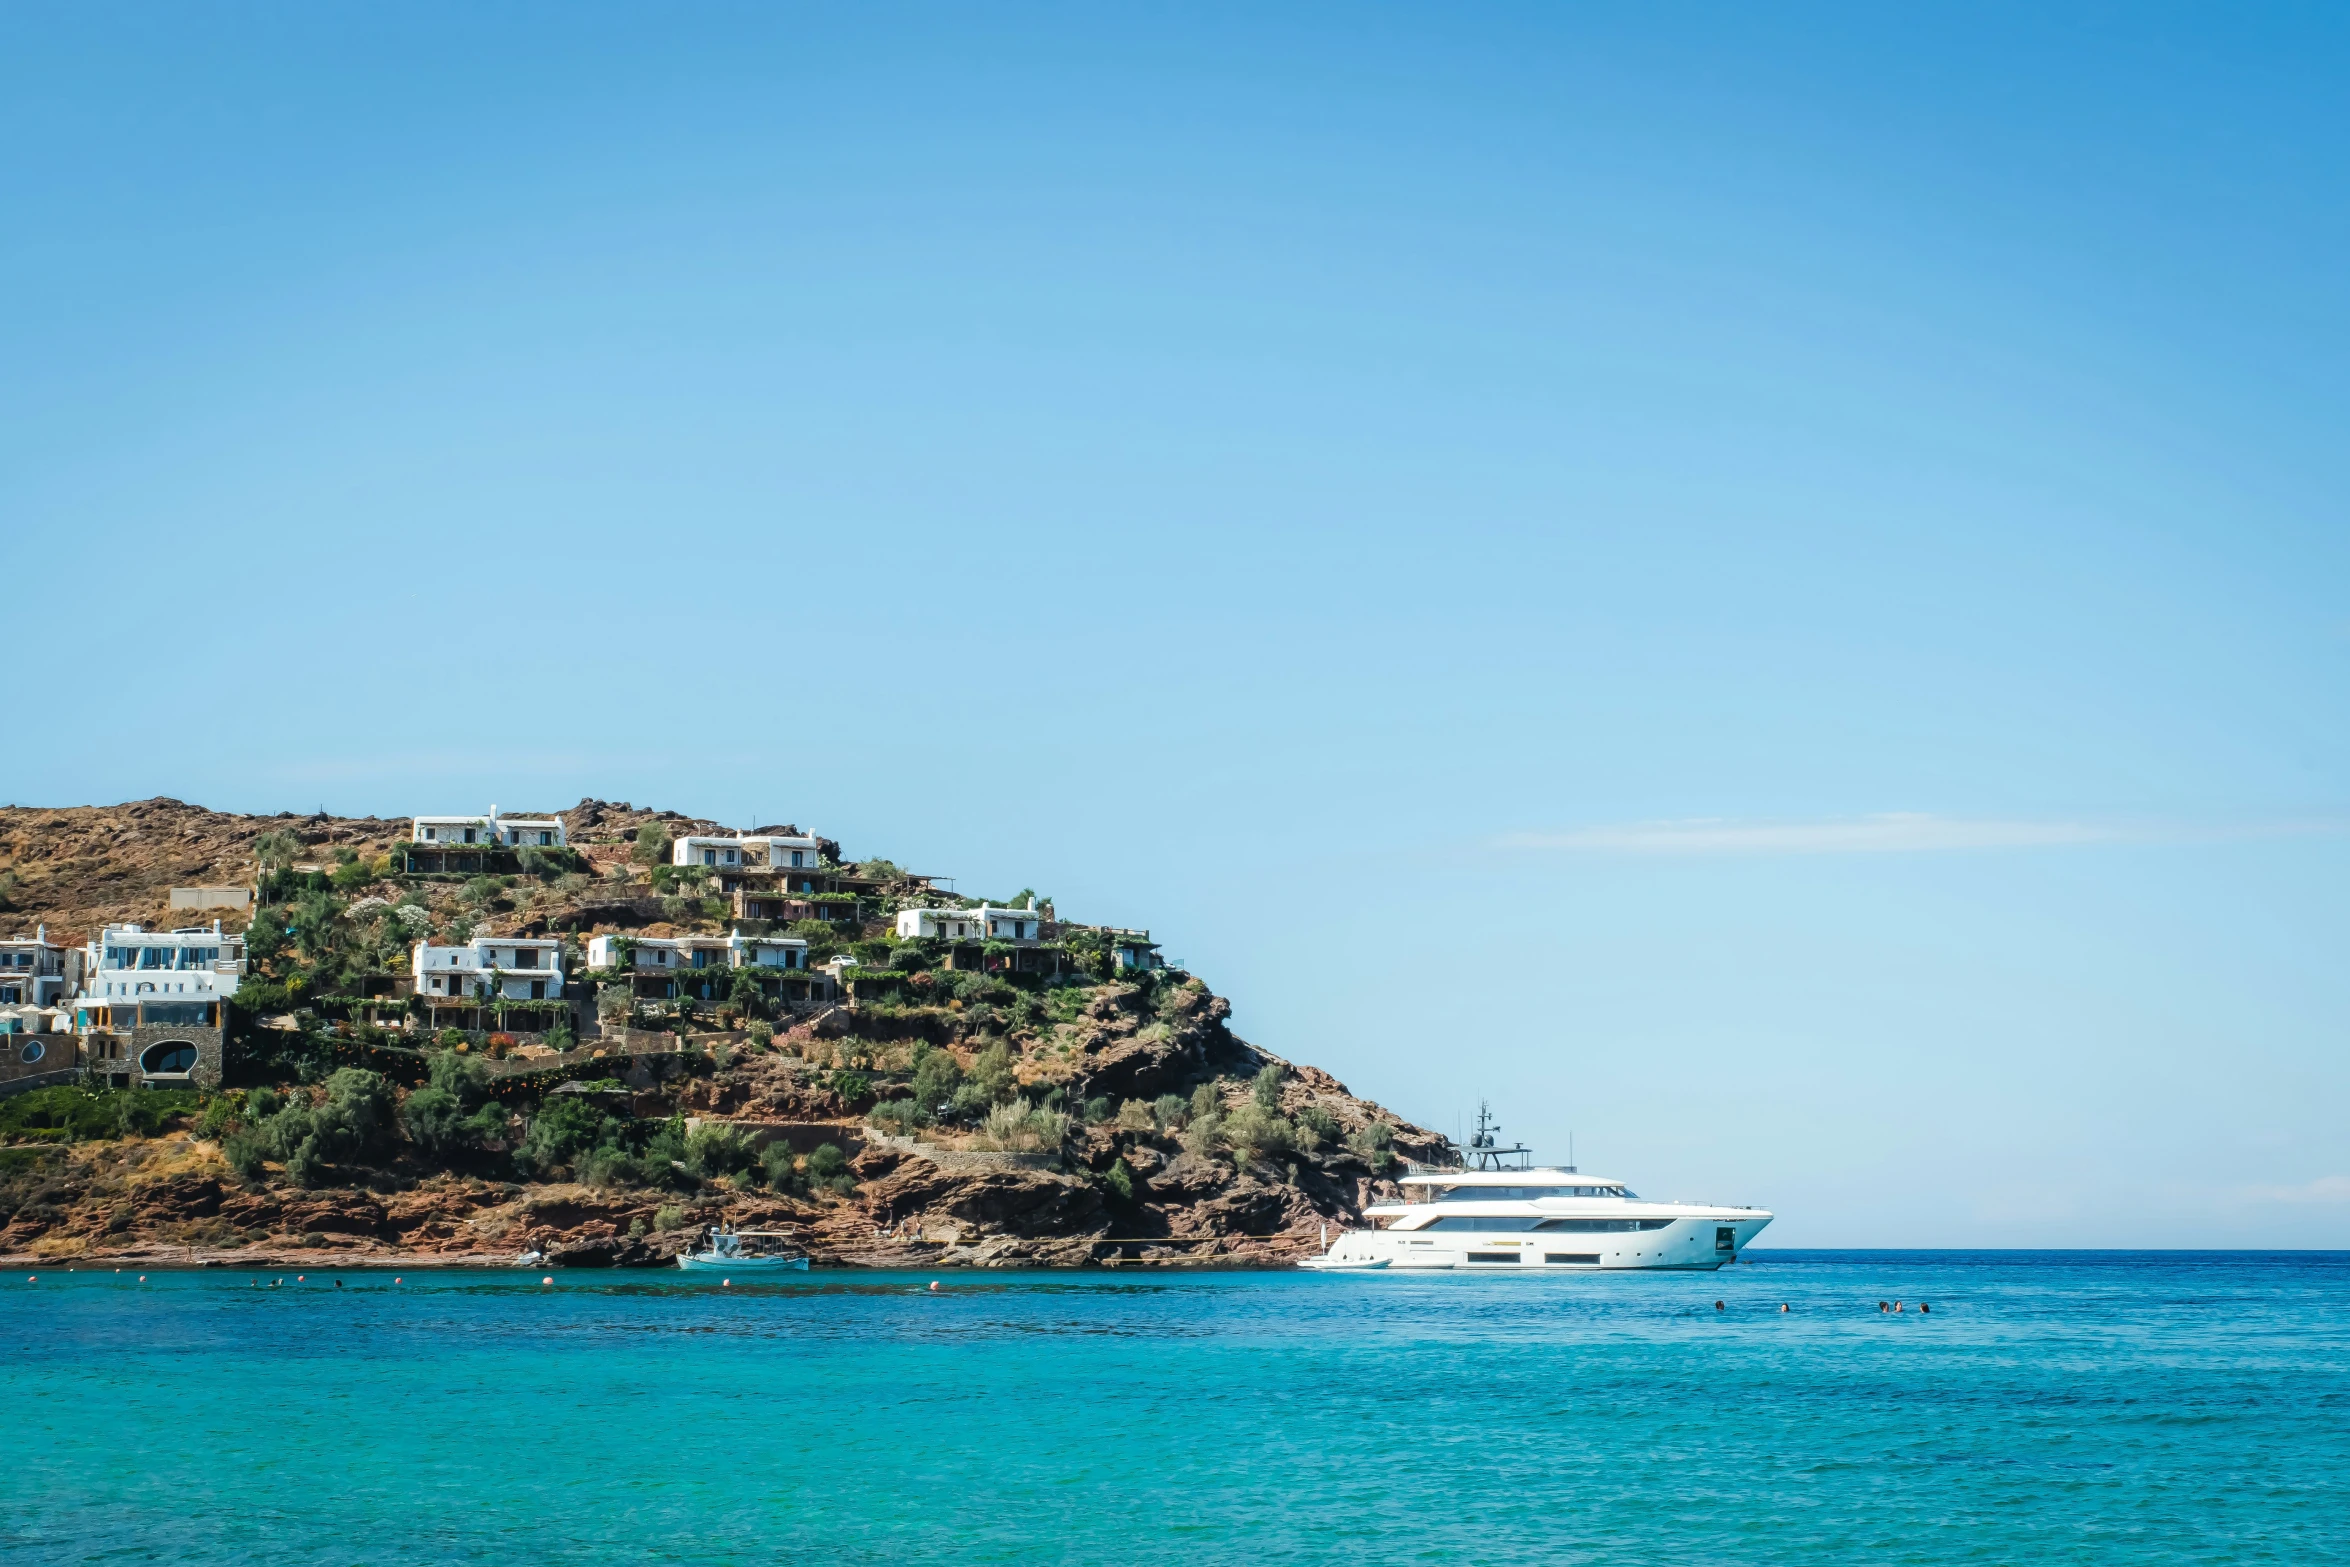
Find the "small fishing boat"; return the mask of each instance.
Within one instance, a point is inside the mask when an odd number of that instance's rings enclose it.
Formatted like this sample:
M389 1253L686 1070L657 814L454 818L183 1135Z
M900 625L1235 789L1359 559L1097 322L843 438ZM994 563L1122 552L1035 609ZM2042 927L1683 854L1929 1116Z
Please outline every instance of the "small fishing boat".
M794 1232L787 1230L738 1230L712 1225L704 1245L680 1253L676 1259L681 1269L722 1269L731 1272L761 1273L793 1270L806 1271L810 1260L804 1252L785 1253L766 1243L796 1244Z

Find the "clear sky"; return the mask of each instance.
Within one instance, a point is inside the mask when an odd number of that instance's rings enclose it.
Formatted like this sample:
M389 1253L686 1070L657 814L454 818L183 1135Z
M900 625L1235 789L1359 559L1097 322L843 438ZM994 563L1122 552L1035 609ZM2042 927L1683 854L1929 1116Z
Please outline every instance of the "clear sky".
M166 794L227 809L403 813L625 798L739 822L791 820L985 894L1037 887L1073 917L1149 926L1233 1001L1242 1034L1447 1130L1488 1096L1511 1134L1652 1193L1773 1205L1782 1245L2350 1244L2346 407L2350 362L2350 19L2334 7L470 7L285 5L0 10L0 507L14 691L0 799L58 805Z

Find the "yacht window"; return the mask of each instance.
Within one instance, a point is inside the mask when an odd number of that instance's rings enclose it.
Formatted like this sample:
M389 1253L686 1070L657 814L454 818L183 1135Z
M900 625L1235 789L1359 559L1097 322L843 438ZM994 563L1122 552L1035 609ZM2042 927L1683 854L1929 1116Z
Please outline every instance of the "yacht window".
M1563 1233L1602 1233L1658 1230L1668 1227L1675 1221L1668 1218L1650 1218L1646 1219L1551 1219L1539 1221L1534 1227L1546 1232Z
M1465 1230L1489 1232L1529 1231L1542 1226L1544 1222L1534 1217L1447 1215L1437 1218L1420 1228L1424 1230Z
M1431 1199L1440 1202L1475 1201L1518 1201L1566 1197L1629 1198L1635 1195L1623 1187L1590 1185L1564 1186L1504 1186L1463 1185L1443 1188Z

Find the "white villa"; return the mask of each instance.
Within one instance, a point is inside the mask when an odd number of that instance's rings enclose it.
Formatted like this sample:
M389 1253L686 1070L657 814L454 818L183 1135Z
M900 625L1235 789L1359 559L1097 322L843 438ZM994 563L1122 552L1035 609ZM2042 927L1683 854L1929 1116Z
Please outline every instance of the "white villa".
M689 936L666 938L634 938L633 969L640 973L662 974L751 967L806 970L808 942L800 938L784 936L745 937L738 931L727 936ZM629 938L598 934L587 944L590 969L617 969Z
M445 848L450 846L535 847L559 847L568 845L561 817L538 819L501 816L493 803L487 815L437 816L422 815L412 818L412 843Z
M85 955L83 950L50 941L42 924L33 935L0 939L0 1006L46 1006L71 999L81 986Z
M896 917L896 935L901 939L925 938L952 941L998 941L1016 943L1041 941L1043 914L1034 908L1010 909L983 904L971 909L923 908L901 910Z
M245 967L243 937L223 934L217 921L212 926L151 933L138 924L108 925L83 951L84 991L76 1006L76 1028L126 1030L137 1026L166 1024L210 1028L220 1028L219 1003L237 992Z
M428 998L531 1000L560 1000L565 983L559 942L546 938L478 937L463 945L447 947L418 942L411 957L416 994Z
M749 835L729 836L688 836L672 841L672 863L679 866L698 865L720 869L764 866L775 869L814 868L819 863L818 840L811 836Z

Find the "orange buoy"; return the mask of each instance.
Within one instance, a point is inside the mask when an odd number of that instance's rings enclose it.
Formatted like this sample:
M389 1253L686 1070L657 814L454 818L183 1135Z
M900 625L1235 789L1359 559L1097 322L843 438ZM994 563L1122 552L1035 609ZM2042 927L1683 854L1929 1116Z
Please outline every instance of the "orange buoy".
M552 1282L552 1275L542 1277L542 1286L551 1286Z

